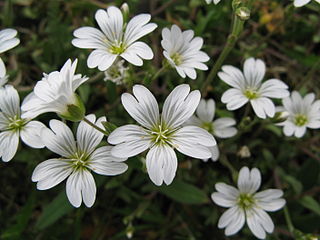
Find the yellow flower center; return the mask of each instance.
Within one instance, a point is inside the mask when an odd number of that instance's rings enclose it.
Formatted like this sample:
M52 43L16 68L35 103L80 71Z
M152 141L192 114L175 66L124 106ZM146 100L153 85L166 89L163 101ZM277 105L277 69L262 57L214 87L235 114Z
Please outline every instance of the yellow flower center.
M170 130L169 128L165 127L164 123L157 126L159 127L157 127L155 128L150 131L151 139L152 142L157 145L165 144L169 144L170 142L170 138L174 132L174 130Z
M179 53L175 53L170 56L172 60L175 64L176 65L178 66L182 64L182 57Z
M71 157L73 167L77 170L87 168L89 158L88 154L84 153L76 153L75 155Z
M255 202L253 197L252 194L245 193L241 193L238 198L238 201L237 202L239 207L245 210L246 209L251 209Z
M113 54L121 54L126 50L126 46L122 43L124 42L119 42L114 43L109 49L109 52Z
M17 115L12 118L9 118L9 120L10 122L8 126L8 130L18 131L22 129L22 127L26 124L26 120L22 119L18 116Z
M304 126L308 121L308 119L306 115L301 114L297 114L296 116L295 114L294 122L296 126Z
M254 99L258 98L259 96L259 94L257 90L251 89L247 88L249 89L247 89L243 92L246 97L251 100Z

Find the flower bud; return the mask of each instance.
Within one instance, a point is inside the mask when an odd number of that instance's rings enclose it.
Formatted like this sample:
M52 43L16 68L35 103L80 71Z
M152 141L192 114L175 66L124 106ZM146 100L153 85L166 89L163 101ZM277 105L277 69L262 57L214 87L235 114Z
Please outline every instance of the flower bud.
M235 12L238 17L242 20L244 21L249 19L250 17L250 10L246 7L241 7L237 8Z

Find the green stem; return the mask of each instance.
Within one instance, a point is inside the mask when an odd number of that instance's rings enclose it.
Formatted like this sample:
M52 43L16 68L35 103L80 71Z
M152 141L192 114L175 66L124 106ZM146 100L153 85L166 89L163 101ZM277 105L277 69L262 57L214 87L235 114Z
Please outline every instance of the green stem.
M293 234L295 229L292 222L287 206L284 207L284 212L285 218L289 231Z
M208 85L212 82L217 73L221 67L224 61L234 47L235 44L239 36L243 29L243 26L245 21L240 19L234 12L233 18L232 29L232 30L228 37L226 45L225 45L223 50L220 54L217 61L215 63L202 87L202 93L206 93Z
M219 160L222 165L226 166L229 170L231 174L234 181L235 182L236 182L238 173L237 171L229 161L225 155L221 155L220 160Z
M107 136L109 135L105 130L99 127L93 123L91 122L86 118L84 118L83 121L87 123L89 125L102 133Z
M162 66L153 76L150 81L150 83L154 81L166 68L166 66Z

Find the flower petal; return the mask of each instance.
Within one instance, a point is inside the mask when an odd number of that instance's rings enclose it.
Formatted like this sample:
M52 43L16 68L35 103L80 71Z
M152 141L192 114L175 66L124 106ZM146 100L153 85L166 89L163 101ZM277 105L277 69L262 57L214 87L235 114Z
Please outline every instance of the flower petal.
M264 62L263 61L259 59L250 58L246 60L244 64L244 74L245 78L246 86L254 88L256 88L260 87L261 82L263 79L266 71L266 67Z
M33 148L41 148L45 147L45 146L41 138L41 131L46 128L47 128L44 124L38 121L30 121L32 122L28 122L21 130L20 133L22 141L26 144Z
M73 169L68 160L64 159L49 159L39 164L34 170L32 176L32 181L34 182L38 182L37 185L37 189L40 190L46 190L51 188L57 185L67 178L72 172Z
M176 172L177 166L177 160L176 155L171 147L167 145L161 145L157 146L152 147L148 153L146 157L146 163L147 169L149 176L153 183L157 185L158 186L162 185L163 181L168 185L172 182Z
M108 146L104 146L106 147L101 147L97 149L92 153L90 157L90 161L88 167L93 171L99 174L109 176L113 176L121 174L125 172L128 168L128 167L125 163L121 163L126 160L128 159L124 158L118 158L111 155L111 151L112 147Z
M174 89L169 95L165 101L163 107L162 118L165 124L169 127L173 129L181 125L187 121L191 117L195 111L200 101L200 92L197 90L190 92L190 86L186 84L181 84Z
M56 153L61 155L62 156L68 158L72 156L77 152L76 143L74 139L74 137L70 129L67 125L60 121L56 120L51 120L49 124L52 130L46 128L41 131L41 136L42 140L47 148Z
M0 156L2 159L2 161L7 162L11 160L13 158L17 151L19 143L19 132L17 131L5 131L0 133Z
M156 100L152 94L148 89L141 85L136 85L133 87L133 91L134 97L130 94L126 93L122 94L121 100L123 105L126 110L130 115L132 117L139 123L143 126L147 127L147 128L151 129L159 124L160 124L159 119L159 111L158 104Z
M260 172L257 168L253 168L251 171L247 168L249 167L242 167L239 173L238 182L238 189L239 189L241 193L249 193L251 194L256 192L260 186L261 182L261 176Z
M91 154L100 143L102 140L104 136L104 134L91 126L87 123L83 121L81 121L78 127L77 132L77 145L79 150L84 153ZM86 116L87 121L88 120L97 126L103 129L104 129L104 125L101 123L106 121L106 117L100 117L96 122L96 116L93 114L91 114Z
M196 113L199 118L204 122L210 122L213 120L215 112L215 103L213 99L206 100L202 99L201 100L197 108Z

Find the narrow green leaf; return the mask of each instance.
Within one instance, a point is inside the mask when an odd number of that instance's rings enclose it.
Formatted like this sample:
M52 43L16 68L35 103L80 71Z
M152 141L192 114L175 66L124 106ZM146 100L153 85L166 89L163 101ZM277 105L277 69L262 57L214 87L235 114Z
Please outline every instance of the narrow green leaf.
M70 203L69 202L64 191L62 191L52 202L45 207L42 214L39 218L37 222L35 227L39 230L42 230L56 222L59 219L74 209Z
M181 203L192 204L202 204L208 202L208 198L205 192L204 192L198 188L190 184L183 182L179 180L175 180L171 185L167 186L162 186L158 189L161 193L174 200Z
M320 216L320 205L313 197L309 196L305 196L299 201L301 205L302 205L306 208L312 211Z

